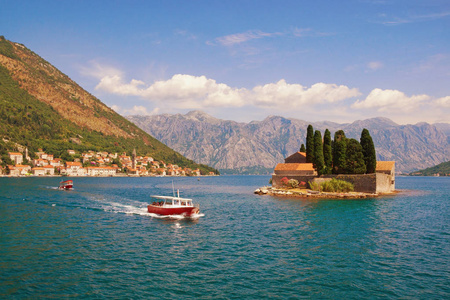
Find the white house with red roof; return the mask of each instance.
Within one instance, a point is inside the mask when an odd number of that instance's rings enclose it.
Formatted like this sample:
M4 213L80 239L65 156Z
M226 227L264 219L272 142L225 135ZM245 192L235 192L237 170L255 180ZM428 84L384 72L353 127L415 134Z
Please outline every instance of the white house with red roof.
M86 176L87 173L85 168L83 168L81 163L79 162L66 162L66 166L65 168L61 168L61 175L74 176Z
M14 162L15 165L20 165L23 161L23 154L19 152L9 152L8 154L10 159Z
M13 165L8 165L8 168L10 172L10 176L22 176L27 175L31 173L31 166L27 165L17 165L11 166Z

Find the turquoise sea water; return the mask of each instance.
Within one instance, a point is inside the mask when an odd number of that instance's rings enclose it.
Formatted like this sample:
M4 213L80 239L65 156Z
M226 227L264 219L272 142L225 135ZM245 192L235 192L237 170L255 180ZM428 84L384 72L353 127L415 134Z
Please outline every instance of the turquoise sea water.
M359 200L312 200L253 195L254 189L268 184L269 176L222 176L218 177L192 178L74 178L75 191L56 191L60 178L0 178L0 299L69 298L98 299L108 298L123 299L294 299L300 298L340 299L448 299L450 295L450 178L417 178L397 177L397 188L403 190L398 196ZM192 198L199 204L204 215L195 220L158 218L149 216L145 210L151 194L172 195L172 179L175 187L181 189L181 196Z

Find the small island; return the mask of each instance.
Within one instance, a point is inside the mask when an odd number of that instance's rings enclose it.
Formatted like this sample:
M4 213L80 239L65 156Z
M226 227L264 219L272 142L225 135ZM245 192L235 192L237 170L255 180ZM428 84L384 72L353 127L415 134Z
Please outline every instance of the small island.
M264 187L255 190L255 194L266 195L275 195L318 198L340 198L344 199L355 198L369 198L395 193L395 161L377 161L374 143L367 129L363 129L360 140L346 138L344 131L340 130L335 133L332 141L330 131L326 128L323 140L320 130L315 131L310 124L307 130L306 147L302 144L299 151L286 158L284 163L279 163L275 168L270 182L272 186Z

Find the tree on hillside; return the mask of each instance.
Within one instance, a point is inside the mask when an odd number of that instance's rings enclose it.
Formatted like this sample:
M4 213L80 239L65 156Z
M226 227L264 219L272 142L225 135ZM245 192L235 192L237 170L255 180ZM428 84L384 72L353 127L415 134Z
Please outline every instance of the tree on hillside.
M327 129L326 129L324 134L323 153L325 168L325 174L331 174L332 168L332 147L331 142L332 142L331 138L331 134L329 130Z
M300 148L300 152L306 152L306 149L304 144L302 143Z
M347 148L346 143L347 139L343 130L338 130L340 131L335 132L333 144L333 173L336 174L344 174L346 171L346 164L347 160L346 156Z
M355 139L348 139L347 144L347 148L346 155L347 159L346 168L346 173L349 174L362 174L366 173L366 166L364 160L363 148L362 147L360 143Z
M313 166L316 170L317 171L319 176L324 174L326 173L324 159L323 147L322 140L322 136L320 131L316 130L314 134L314 155Z
M360 141L363 151L364 159L366 167L366 173L375 173L376 169L376 153L374 144L371 136L368 130L364 128L362 131Z
M308 125L307 129L306 144L306 162L309 163L313 163L314 159L314 130L312 125Z

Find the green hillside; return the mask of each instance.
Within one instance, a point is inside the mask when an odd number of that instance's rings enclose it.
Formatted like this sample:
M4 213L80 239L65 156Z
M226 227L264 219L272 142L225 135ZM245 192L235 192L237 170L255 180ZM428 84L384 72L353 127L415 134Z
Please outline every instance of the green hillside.
M209 166L194 163L149 135L127 120L110 109L99 100L85 91L65 75L26 48L22 46L19 53L18 44L12 43L0 36L0 155L4 158L8 151L17 151L17 144L27 147L32 155L40 148L56 157L60 157L67 149L71 149L82 152L90 150L117 153L125 152L130 155L135 148L138 155L151 156L157 160L195 169L199 168L203 174L217 171ZM51 71L45 72L38 67L46 64ZM82 114L88 117L82 119ZM29 84L31 79L34 84ZM49 94L49 89L54 94ZM68 110L66 115L64 109Z
M450 176L450 161L448 161L432 167L414 172L410 173L411 176L436 176L437 174L440 176Z

